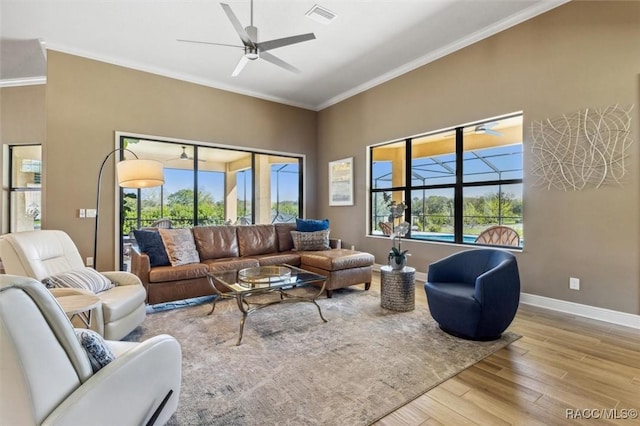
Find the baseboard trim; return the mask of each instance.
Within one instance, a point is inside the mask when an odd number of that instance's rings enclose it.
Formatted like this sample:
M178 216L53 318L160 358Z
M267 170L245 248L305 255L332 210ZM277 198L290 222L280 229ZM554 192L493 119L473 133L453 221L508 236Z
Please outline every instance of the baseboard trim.
M640 329L640 315L631 314L623 312L587 305L526 293L521 293L520 299L520 303L552 310L574 315L633 328ZM426 282L427 277L426 273L416 271L415 277L416 281ZM373 264L373 270L379 272L382 264Z
M526 293L521 293L520 303L540 307L566 313L588 318L616 324L633 328L640 329L640 315L631 314L593 306L580 304Z
M423 272L416 271L415 274L415 280L421 282L426 282L427 276L427 274ZM374 263L372 267L373 271L380 272L380 268L383 266L388 266L386 265L385 265Z

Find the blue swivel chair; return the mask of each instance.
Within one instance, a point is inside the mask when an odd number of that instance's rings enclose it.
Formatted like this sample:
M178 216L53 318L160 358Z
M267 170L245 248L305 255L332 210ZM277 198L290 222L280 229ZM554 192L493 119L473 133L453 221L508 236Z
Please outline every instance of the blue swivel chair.
M461 338L486 341L498 339L510 324L515 316L519 304L520 282L516 259L512 254L506 251L494 249L475 249L454 254L431 264L428 270L428 276L425 288L431 315L436 320L443 331Z

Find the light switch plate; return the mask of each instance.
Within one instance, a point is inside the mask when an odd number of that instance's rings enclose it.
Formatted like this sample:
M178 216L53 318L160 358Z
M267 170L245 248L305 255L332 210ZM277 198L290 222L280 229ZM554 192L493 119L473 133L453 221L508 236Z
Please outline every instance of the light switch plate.
M569 288L573 290L580 290L580 282L579 278L570 277L569 280Z

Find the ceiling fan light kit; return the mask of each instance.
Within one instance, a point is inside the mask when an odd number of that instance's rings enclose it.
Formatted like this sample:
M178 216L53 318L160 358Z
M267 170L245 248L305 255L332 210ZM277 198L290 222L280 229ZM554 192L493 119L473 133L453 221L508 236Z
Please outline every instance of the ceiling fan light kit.
M275 65L294 73L300 72L297 68L280 59L267 51L315 39L315 35L312 33L303 34L276 39L263 42L258 42L258 28L253 25L253 0L251 0L251 24L246 27L242 27L242 25L229 5L225 3L220 3L223 10L227 16L243 44L243 46L237 46L219 43L179 39L177 41L217 45L232 47L240 47L244 49L244 53L231 75L234 77L240 74L248 62L258 59L262 59Z

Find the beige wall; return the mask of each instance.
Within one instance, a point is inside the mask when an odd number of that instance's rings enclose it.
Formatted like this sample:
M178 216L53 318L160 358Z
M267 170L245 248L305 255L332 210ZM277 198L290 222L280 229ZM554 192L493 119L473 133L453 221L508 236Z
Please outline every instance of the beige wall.
M640 313L639 158L640 2L573 2L321 111L318 122L318 182L327 182L327 161L355 156L355 207L328 207L326 184L319 191L319 216L331 218L332 235L343 237L344 243L373 252L378 263L385 263L390 241L381 237L367 237L365 223L367 196L366 167L366 146L377 143L521 110L524 114L525 190L525 248L518 256L523 292L636 314ZM565 193L532 186L530 121L556 117L588 107L605 107L612 104L635 105L633 112L633 144L629 153L628 174L624 185ZM408 242L406 246L412 254L408 264L425 273L429 263L463 248L444 244ZM568 290L568 276L581 278L581 291ZM357 219L361 226L352 226Z
M49 50L46 93L47 109L47 144L43 159L47 167L44 178L47 207L43 222L43 228L63 229L71 235L84 257L90 256L93 249L93 219L77 219L77 209L95 207L96 184L99 167L106 154L114 148L114 131L122 131L222 144L305 154L307 158L307 172L310 177L315 176L316 132L316 116L315 112L214 89ZM100 222L98 269L104 270L113 266L114 207L114 186L107 183L114 178L113 166L105 169ZM315 214L316 187L313 179L307 179L307 210L311 216Z
M30 85L32 86L10 87L0 88L0 147L4 147L0 151L0 167L3 189L3 195L0 199L0 212L2 212L2 221L0 225L0 233L6 232L8 228L8 207L6 202L8 195L8 175L8 168L5 164L6 146L10 145L31 144L45 144L46 134L45 85Z

